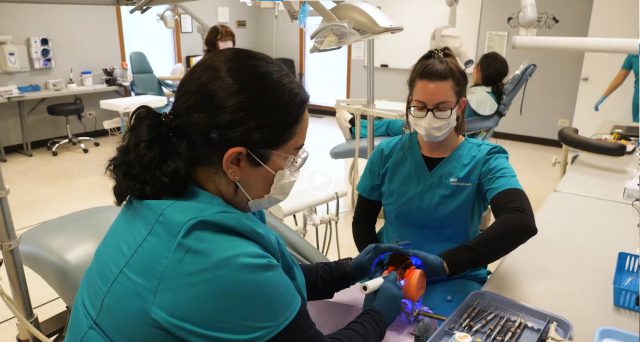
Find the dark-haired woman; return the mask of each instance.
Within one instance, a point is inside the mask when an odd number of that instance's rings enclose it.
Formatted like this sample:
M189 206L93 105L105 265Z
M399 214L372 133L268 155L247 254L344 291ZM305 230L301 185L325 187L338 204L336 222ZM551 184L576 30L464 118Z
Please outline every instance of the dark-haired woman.
M160 114L147 107L138 108L131 117L132 124L107 167L115 182L113 190L116 202L122 209L98 248L77 292L65 341L381 341L389 325L401 309L401 290L393 277L388 277L379 291L366 297L362 313L342 329L326 337L317 330L306 308L307 300L324 299L368 276L375 259L382 253L400 250L396 245L373 245L354 258L310 265L299 265L290 255L281 239L266 225L263 210L287 197L307 156L304 147L308 123L307 106L309 97L300 83L279 63L266 55L242 49L226 49L207 54L181 81L171 113Z
M356 245L360 250L379 242L408 241L426 274L428 283L422 304L441 314L448 315L473 291L480 289L487 279L487 265L505 255L536 234L537 230L529 201L508 161L507 152L500 146L471 139L464 139L464 114L467 77L449 49L430 51L420 58L413 68L408 82L407 119L414 132L386 140L375 149L369 159L357 189L359 194L353 220L353 232ZM490 204L496 220L483 234L479 232L481 217ZM383 206L385 219L383 228L376 234L376 219Z
M495 114L499 106L502 101L504 84L503 82L507 75L509 68L506 59L498 53L494 52L490 52L481 56L474 68L473 77L473 84L467 89L467 106L465 112L465 118L471 118L479 116L489 116Z
M219 24L211 27L208 32L204 42L205 46L205 54L221 49L232 48L236 46L236 41L235 34L232 29L228 26L223 24Z

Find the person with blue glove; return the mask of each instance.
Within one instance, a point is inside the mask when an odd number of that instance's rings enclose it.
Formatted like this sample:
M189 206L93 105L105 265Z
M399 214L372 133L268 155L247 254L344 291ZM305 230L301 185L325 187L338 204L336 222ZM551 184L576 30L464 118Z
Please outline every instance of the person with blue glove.
M439 50L430 50L417 61L410 74L406 114L412 133L388 139L378 145L369 158L357 188L359 194L354 213L352 229L355 243L359 250L365 250L369 244L409 241L411 250L404 252L417 258L416 267L424 270L428 284L421 303L440 315L450 315L470 292L480 289L487 279L487 265L503 257L536 234L537 230L531 205L510 164L506 150L498 145L464 137L464 118L468 78L449 48ZM496 221L480 234L481 218L490 206ZM384 208L384 225L376 234L376 222L382 208Z
M601 97L596 102L593 109L598 112L601 106L609 96L619 88L625 81L629 74L633 71L635 77L632 104L632 118L633 122L639 122L639 105L640 107L639 98L639 55L629 54L625 59L620 70L611 82Z
M304 149L309 120L307 112L309 97L304 88L279 62L268 56L254 51L231 48L210 52L188 72L180 83L170 113L159 113L147 106L139 107L131 114L131 125L106 169L114 181L113 192L116 204L123 207L98 247L77 292L64 341L213 341L246 342L252 341L375 342L382 340L389 325L399 311L401 300L392 276L375 296L367 298L363 311L343 328L326 335L317 329L307 309L307 302L327 298L369 276L374 262L382 254L402 251L401 246L390 244L371 245L354 258L306 265L300 265L289 252L281 237L266 224L265 210L288 197L308 156ZM270 89L266 93L255 89Z
M608 96L603 95L597 100L594 106L594 109L597 113L600 109L600 107L604 102Z
M396 318L402 309L402 305L401 301L403 296L402 289L397 279L397 272L392 272L384 278L383 284L377 290L366 295L363 304L363 310L375 310L380 312L383 314L385 322L390 325Z

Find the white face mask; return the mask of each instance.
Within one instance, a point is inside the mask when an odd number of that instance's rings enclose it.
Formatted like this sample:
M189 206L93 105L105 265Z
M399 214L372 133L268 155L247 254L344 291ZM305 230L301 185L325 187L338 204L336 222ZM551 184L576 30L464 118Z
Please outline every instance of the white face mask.
M233 48L233 41L219 41L218 43L219 49Z
M409 116L409 122L414 129L423 140L431 142L438 142L444 140L451 132L455 128L457 115L454 113L447 119L439 119L430 113L424 118L416 118L410 115Z
M293 170L286 168L279 171L275 172L268 167L259 159L249 151L250 154L265 168L275 175L273 183L270 192L262 198L258 199L252 199L237 180L236 183L239 188L247 198L249 200L248 205L251 212L254 212L270 208L285 200L289 195L296 182L302 165L300 165ZM299 155L293 158L301 160L300 163L304 164L307 154L305 150L301 150Z

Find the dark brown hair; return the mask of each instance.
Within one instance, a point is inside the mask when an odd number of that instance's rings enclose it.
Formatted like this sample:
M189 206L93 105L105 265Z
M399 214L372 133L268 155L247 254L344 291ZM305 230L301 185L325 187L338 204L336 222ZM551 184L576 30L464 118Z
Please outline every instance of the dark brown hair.
M261 160L267 164L271 155L268 151L277 149L292 139L305 113L309 97L301 83L277 61L265 54L243 49L222 49L206 55L188 72L179 84L172 108L169 113L159 113L147 106L137 108L131 115L130 126L117 149L116 155L108 162L107 171L115 182L113 189L117 205L121 205L129 198L149 200L179 197L185 193L191 181L192 172L195 168L204 166L219 169L224 153L231 147L242 146L252 151Z
M212 26L210 29L204 41L205 47L204 53L206 54L219 49L217 43L220 41L226 41L231 40L234 48L236 45L235 34L229 26L222 24Z
M408 82L408 93L406 105L406 115L407 122L412 99L412 95L415 85L418 80L438 81L446 81L451 80L455 86L454 90L459 102L466 97L466 91L468 80L465 71L461 66L450 48L445 47L440 49L434 49L430 50L421 57L413 67ZM457 117L457 123L455 129L456 133L460 135L464 134L464 113L460 113Z
M496 96L498 104L502 103L502 99L504 92L504 85L503 81L508 74L509 67L505 58L497 52L490 52L481 56L481 57L477 65L480 71L482 80L481 85L491 87L492 91Z

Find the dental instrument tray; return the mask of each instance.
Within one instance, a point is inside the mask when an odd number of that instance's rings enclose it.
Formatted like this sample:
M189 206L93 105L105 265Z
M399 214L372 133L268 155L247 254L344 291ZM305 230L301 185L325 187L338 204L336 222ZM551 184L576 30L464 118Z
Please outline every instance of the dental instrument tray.
M438 329L428 342L446 342L460 340L476 341L525 342L536 342L540 340L545 341L548 335L553 333L565 339L570 339L573 328L572 324L566 319L557 315L523 304L491 292L480 290L471 293L456 310ZM459 333L465 333L471 336L464 339Z

